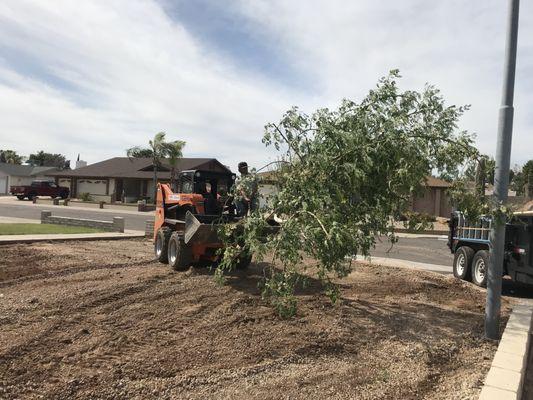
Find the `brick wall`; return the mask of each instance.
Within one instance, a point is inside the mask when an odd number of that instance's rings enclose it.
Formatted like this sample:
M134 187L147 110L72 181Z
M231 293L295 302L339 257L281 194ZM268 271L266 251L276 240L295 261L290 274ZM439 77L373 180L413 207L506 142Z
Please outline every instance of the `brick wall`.
M41 223L75 226L79 226L95 228L107 231L124 233L124 218L120 217L113 217L113 221L92 220L88 219L74 218L58 216L52 216L51 211L47 211L43 210L41 213Z

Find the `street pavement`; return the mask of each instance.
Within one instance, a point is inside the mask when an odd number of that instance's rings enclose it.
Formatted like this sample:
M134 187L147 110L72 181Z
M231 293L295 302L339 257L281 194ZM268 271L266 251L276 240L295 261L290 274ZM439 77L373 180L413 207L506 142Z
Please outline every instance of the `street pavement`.
M400 235L399 241L393 245L384 238L380 238L377 243L375 249L371 250L371 256L374 257L396 259L429 264L450 266L450 273L453 260L453 256L446 244L448 239L438 235L431 236L427 235Z
M9 197L0 197L0 216L16 218L20 218L40 220L40 214L42 210L48 210L52 212L52 215L59 216L111 221L115 215L125 218L125 228L131 230L144 231L145 227L146 221L155 219L153 213L133 213L132 211L122 212L119 210L103 209L105 210L76 207L55 206L48 204L34 204L28 201L19 201L15 198Z

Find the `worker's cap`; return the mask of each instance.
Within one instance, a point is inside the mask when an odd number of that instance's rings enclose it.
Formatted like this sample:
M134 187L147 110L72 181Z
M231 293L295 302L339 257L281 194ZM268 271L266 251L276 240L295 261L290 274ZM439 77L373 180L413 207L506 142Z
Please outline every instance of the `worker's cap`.
M239 162L238 167L238 169L244 168L246 167L247 169L248 165L247 162L246 162L242 161L244 162Z

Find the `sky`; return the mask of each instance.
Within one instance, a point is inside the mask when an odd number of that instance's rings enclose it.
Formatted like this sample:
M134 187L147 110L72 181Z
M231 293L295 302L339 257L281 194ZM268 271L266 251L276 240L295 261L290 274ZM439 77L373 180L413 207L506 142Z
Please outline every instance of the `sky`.
M477 134L477 147L484 153L494 156L501 95L507 13L507 0L447 0L443 1L409 0L344 0L226 0L40 0L3 0L0 4L0 149L12 149L24 155L41 150L64 154L74 161L78 154L89 163L124 155L127 147L146 144L156 132L165 131L168 139L186 140L185 157L213 157L235 169L241 159L259 168L276 156L261 143L265 123L278 121L286 110L295 105L308 114L321 107L337 107L344 97L358 101L391 69L400 68L402 89L421 90L427 82L440 89L448 105L471 104L471 108L461 119L460 128ZM533 2L522 1L520 12L512 164L519 164L533 158Z

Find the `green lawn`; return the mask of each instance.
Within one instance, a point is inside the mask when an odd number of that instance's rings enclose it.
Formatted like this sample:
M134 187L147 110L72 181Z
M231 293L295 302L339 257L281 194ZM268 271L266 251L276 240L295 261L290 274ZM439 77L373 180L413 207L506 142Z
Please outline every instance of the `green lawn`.
M95 228L71 226L48 224L17 223L0 223L0 235L14 235L37 234L63 234L86 233L98 233L103 231Z

